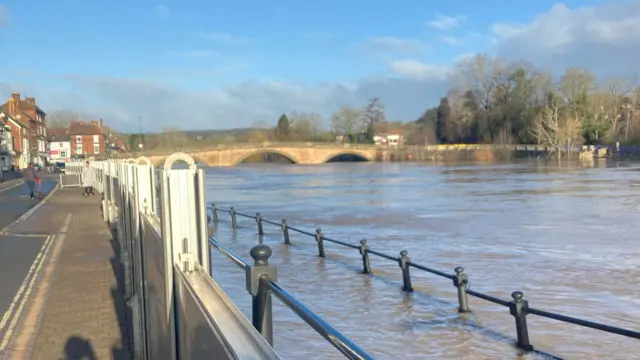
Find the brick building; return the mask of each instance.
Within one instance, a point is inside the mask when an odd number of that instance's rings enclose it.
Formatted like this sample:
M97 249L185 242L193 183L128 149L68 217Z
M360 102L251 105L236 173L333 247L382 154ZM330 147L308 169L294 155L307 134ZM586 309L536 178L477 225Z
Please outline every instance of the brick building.
M0 112L11 119L10 125L14 144L14 151L20 152L20 164L15 164L21 167L25 167L24 163L33 162L37 164L46 164L48 157L48 148L46 122L46 113L36 105L36 100L32 97L27 97L21 99L20 93L14 92L8 100L0 106Z
M74 121L70 122L67 128L61 129L49 129L53 136L49 137L51 141L61 142L70 141L70 156L74 158L94 157L106 154L106 138L104 132L104 124L102 118L98 121L94 120L88 121Z

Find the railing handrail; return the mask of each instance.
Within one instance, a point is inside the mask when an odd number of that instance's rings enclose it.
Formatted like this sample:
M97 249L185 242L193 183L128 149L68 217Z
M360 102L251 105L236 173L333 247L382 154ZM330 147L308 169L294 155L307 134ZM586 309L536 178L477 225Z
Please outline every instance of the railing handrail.
M315 233L292 227L283 219L281 223L276 222L265 219L257 212L255 216L237 212L233 206L226 209L211 204L215 222L218 221L217 211L231 214L233 226L237 228L236 216L255 220L258 224L259 234L263 235L262 222L280 227L284 233L285 244L289 245L290 241L288 233L289 230L315 238L318 245L319 257L325 257L323 241L326 241L354 249L358 249L363 259L364 274L371 272L368 254L372 254L391 261L398 262L402 270L403 280L403 290L409 292L413 291L409 270L410 267L422 270L453 281L453 285L458 288L459 308L460 312L469 312L467 294L480 299L509 308L510 314L515 317L518 340L517 345L526 350L534 349L529 342L528 330L525 317L529 314L576 325L636 339L640 339L640 332L556 313L529 307L528 301L524 299L522 291L514 291L511 295L513 300L505 300L494 296L470 289L470 282L462 267L455 267L455 274L451 274L416 263L410 260L407 251L401 251L399 256L393 256L369 248L365 239L358 245L326 237L320 229L316 229Z
M374 358L356 344L350 339L344 335L306 306L293 295L275 281L263 276L260 281L267 281L265 284L271 293L275 296L318 333L335 347L349 359L356 360L373 360ZM219 251L242 269L245 270L252 266L244 260L242 258L210 236L208 242Z

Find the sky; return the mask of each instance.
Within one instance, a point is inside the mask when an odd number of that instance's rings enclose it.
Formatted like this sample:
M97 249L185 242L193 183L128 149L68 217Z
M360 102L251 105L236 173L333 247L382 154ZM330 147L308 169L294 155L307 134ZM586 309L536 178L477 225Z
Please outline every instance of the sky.
M640 1L571 0L560 3L546 0L509 2L493 0L478 1L358 0L345 1L243 0L122 1L34 0L0 0L0 98L7 98L13 90L35 98L45 112L68 108L93 118L103 118L106 124L121 131L136 132L140 122L143 131L159 131L168 127L184 129L221 129L276 123L280 114L294 111L320 113L328 125L330 114L341 106L363 106L369 98L380 97L390 120L413 121L450 89L455 62L481 52L509 60L523 60L556 74L569 67L585 67L598 75L636 77L640 71Z

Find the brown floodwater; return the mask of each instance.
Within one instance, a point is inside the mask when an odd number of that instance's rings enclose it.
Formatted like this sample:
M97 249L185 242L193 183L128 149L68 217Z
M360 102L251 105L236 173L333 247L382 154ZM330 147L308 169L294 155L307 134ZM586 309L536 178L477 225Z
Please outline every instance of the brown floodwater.
M472 289L509 300L512 291L521 290L532 307L640 331L640 242L637 237L640 230L640 163L596 163L596 167L530 161L512 164L439 166L416 163L335 163L316 166L259 164L206 169L207 199L221 207L235 206L237 211L252 214L259 210L265 218L276 221L287 218L289 225L312 231L321 227L326 236L355 244L365 237L372 249L395 255L406 249L414 262L452 273L455 266L463 266L469 275ZM251 247L262 241L273 249L272 263L279 267L279 282L312 309L378 359L545 359L545 353L564 359L632 359L640 353L640 341L529 315L528 320L531 342L539 352L524 354L515 348L515 324L507 308L470 297L471 314L458 315L456 293L451 281L412 268L413 294L403 293L399 264L372 256L373 275L363 275L359 251L325 243L327 259L318 258L315 239L291 232L292 246L284 246L281 229L266 224L264 238L258 238L255 221L238 218L240 229L232 232L228 214L221 214L216 238L246 260ZM274 299L275 349L286 359L342 359L341 355L294 314ZM212 257L215 278L250 319L251 303L244 282L244 273L215 251Z

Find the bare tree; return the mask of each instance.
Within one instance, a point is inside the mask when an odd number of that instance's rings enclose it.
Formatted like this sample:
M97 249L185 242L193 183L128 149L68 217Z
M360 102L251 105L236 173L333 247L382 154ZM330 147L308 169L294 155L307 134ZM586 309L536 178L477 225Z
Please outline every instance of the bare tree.
M323 124L322 117L318 114L313 112L309 113L293 112L288 115L291 125L291 132L294 139L304 141L315 141L319 139L323 129Z
M532 135L540 145L551 146L556 148L558 159L562 156L564 149L569 153L571 148L581 142L581 123L574 117L572 112L563 111L560 99L554 98L549 101L547 106L543 108L535 119L532 125L531 130Z
M66 128L73 121L81 120L84 117L80 114L71 110L65 109L61 109L57 110L54 110L47 113L47 126L51 128Z
M332 114L331 125L332 131L336 134L350 136L360 132L364 128L362 127L363 121L363 112L361 109L344 106Z
M162 142L165 148L175 151L179 151L182 148L188 143L188 139L186 135L178 128L172 127L168 127L163 129L162 138Z

